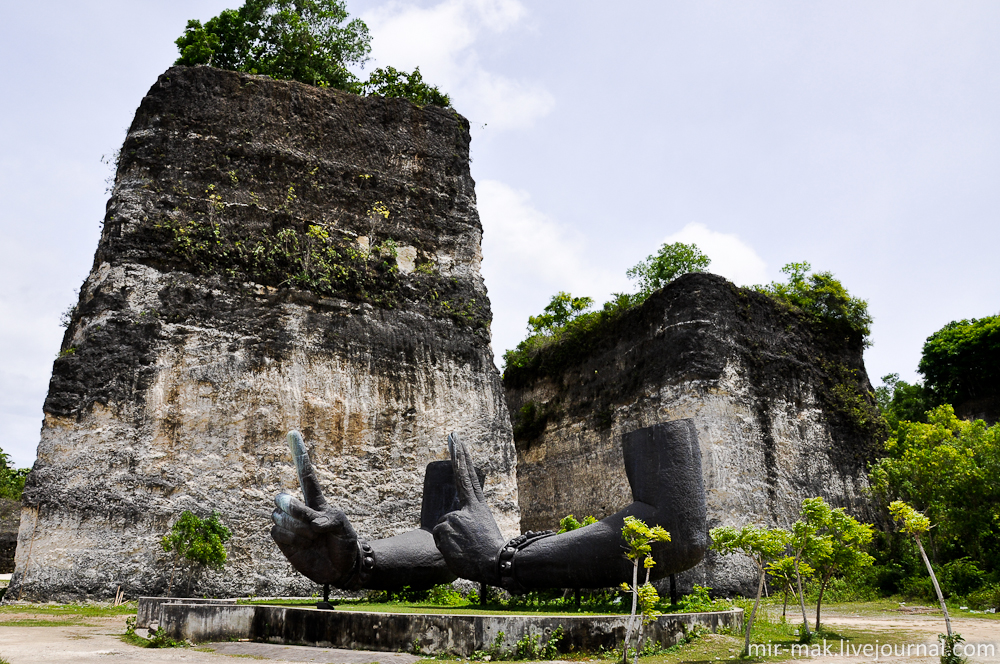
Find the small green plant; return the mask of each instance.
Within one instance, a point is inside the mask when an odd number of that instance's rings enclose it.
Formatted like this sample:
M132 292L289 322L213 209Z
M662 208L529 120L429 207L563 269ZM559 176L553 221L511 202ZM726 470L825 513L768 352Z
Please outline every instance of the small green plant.
M957 646L964 642L964 638L959 633L952 634L940 634L939 638L942 643L942 649L943 653L940 657L941 664L965 664L968 659L955 653Z
M560 534L578 529L582 527L597 523L597 519L591 515L585 517L582 522L578 521L573 514L570 514L560 520L558 534Z
M555 628L544 643L542 643L543 634L528 634L519 639L511 650L506 650L503 646L505 635L503 631L499 632L486 650L474 652L470 658L474 661L553 660L559 655L559 645L563 638L564 631L561 625Z
M174 552L172 571L168 588L168 596L171 592L177 563L184 559L188 564L188 594L190 594L195 573L203 568L221 569L227 558L225 544L231 537L231 532L219 520L219 513L214 511L208 519L202 519L186 509L173 525L170 532L160 540L164 552Z
M621 589L632 595L631 613L626 626L626 632L623 647L623 664L627 663L627 654L633 631L637 634L635 662L638 663L638 653L641 648L640 618L642 626L662 614L655 608L659 601L659 597L655 589L649 581L651 569L656 563L651 554L653 542L670 542L670 534L659 525L650 527L641 520L632 516L626 516L622 530L622 537L626 544L626 556L633 564L632 585L622 582ZM646 571L646 579L641 587L638 583L638 572L640 563Z

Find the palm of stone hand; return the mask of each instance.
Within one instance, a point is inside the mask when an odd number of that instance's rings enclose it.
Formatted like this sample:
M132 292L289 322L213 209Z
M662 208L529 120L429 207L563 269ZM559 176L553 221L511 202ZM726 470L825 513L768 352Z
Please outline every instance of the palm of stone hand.
M273 526L270 533L279 548L296 570L315 582L323 584L342 585L349 579L359 563L360 553L357 535L343 511L328 504L321 491L301 435L294 431L288 434L288 441L296 465L305 503L286 493L279 494L275 499L276 507L272 514Z

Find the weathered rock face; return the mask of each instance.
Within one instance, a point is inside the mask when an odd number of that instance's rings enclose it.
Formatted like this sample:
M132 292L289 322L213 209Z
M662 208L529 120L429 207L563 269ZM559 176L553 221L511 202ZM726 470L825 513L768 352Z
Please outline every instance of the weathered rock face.
M553 528L564 515L605 517L632 501L623 466L621 434L660 422L693 417L698 430L710 527L754 523L787 526L796 519L801 499L819 495L861 517L871 517L863 491L867 485L865 466L882 435L863 362L861 339L803 322L795 314L762 294L736 287L718 275L692 274L680 278L638 307L583 339L543 350L528 367L508 369L504 377L508 406L513 418L518 460L517 470L523 529ZM703 564L683 575L681 585L700 584L725 592L748 588L753 574L749 561L710 555Z
M288 565L268 536L273 495L284 489L299 489L283 435L292 427L302 430L330 500L340 504L364 537L384 537L418 526L424 465L447 456L446 434L460 431L487 472L486 491L504 533L516 534L519 519L510 423L489 344L490 305L479 273L481 231L469 167L468 122L452 110L416 107L405 100L370 98L203 67L175 67L163 74L142 101L121 152L119 168L96 257L53 369L37 461L26 485L13 591L29 599L112 596L120 583L128 595L165 593L171 572L158 540L185 508L204 516L216 509L234 534L225 571L204 574L194 592L231 595L312 593L316 588Z

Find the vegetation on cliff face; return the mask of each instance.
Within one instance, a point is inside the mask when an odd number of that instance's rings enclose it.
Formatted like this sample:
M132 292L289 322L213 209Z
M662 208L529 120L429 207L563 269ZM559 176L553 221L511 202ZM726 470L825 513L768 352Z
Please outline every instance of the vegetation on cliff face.
M514 349L504 353L504 369L527 370L538 364L539 354L544 350L561 358L554 362L562 367L574 357L585 354L596 331L617 318L623 313L640 305L653 293L684 274L705 271L711 260L701 252L696 245L677 242L662 245L657 252L627 271L628 278L638 281L639 289L636 294L618 293L598 311L588 311L593 304L592 297L576 297L561 291L552 297L542 314L528 317L529 336Z
M753 287L758 291L797 310L810 322L823 327L833 334L841 334L850 339L860 338L866 347L870 346L870 329L873 321L868 311L866 301L850 295L839 280L829 271L810 274L811 266L807 261L786 264L781 271L788 276L787 283L773 282L768 285Z
M374 69L367 81L360 81L347 67L351 65L363 65L368 59L371 38L366 24L358 18L349 21L343 0L248 0L238 10L226 10L203 24L197 20L190 20L183 35L175 41L181 54L175 64L191 66L200 64L345 90L361 94L405 98L419 105L431 104L446 107L450 105L450 97L424 82L418 68L411 73L401 72L392 67Z
M234 281L252 282L275 287L293 287L329 296L347 296L391 307L398 295L397 247L394 241L386 239L374 246L358 243L357 238L319 224L308 223L285 227L273 232L264 228L251 235L242 228L220 223L214 216L226 209L221 197L211 195L208 214L196 213L190 217L172 218L160 222L155 228L167 234L166 245L195 272L205 274L220 274ZM378 203L368 214L388 217L389 210Z

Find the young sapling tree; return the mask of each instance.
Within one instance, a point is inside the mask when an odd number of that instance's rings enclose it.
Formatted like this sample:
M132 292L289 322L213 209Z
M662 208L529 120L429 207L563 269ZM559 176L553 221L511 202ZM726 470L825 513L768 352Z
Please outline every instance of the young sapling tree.
M952 630L950 618L944 598L934 571L921 542L921 537L931 529L931 522L925 515L919 512L903 501L895 500L889 506L889 510L894 519L901 522L902 529L913 537L921 557L930 575L933 587L944 615L948 637L952 637Z
M716 528L710 531L711 549L723 555L739 553L749 557L755 564L759 572L758 586L754 605L747 624L743 656L747 656L749 652L750 638L751 632L761 598L768 563L784 553L790 537L789 532L780 528L766 529L750 524L738 530L728 526Z
M874 558L862 550L872 541L873 534L872 525L861 523L846 513L844 508L826 510L824 521L818 524L820 534L827 544L822 547L814 547L806 552L807 559L816 571L816 575L820 583L816 613L816 630L820 631L821 607L825 590L834 576L853 573L874 563ZM822 501L822 498L812 499Z
M794 586L802 578L810 578L816 571L806 562L798 560L793 556L786 556L768 564L767 571L783 591L784 597L782 615L782 621L785 621L786 617L788 596L790 591L794 599L798 597Z
M651 546L653 542L670 542L670 534L660 526L649 527L641 520L632 516L626 516L622 530L622 536L627 545L626 556L633 564L633 577L631 586L623 581L621 588L632 595L631 613L626 626L626 633L622 656L622 664L627 664L628 649L633 630L637 632L635 651L635 660L637 664L641 641L640 623L644 625L661 614L654 609L660 598L649 580L651 568L656 564L651 554ZM639 587L638 578L640 563L646 571L646 577L643 585ZM636 616L639 608L640 615Z
M190 594L193 580L196 571L206 567L220 569L225 563L227 556L224 544L231 538L231 532L219 520L219 514L215 511L208 519L202 519L186 509L173 525L169 534L164 536L161 541L164 552L174 552L174 557L170 580L168 586L168 596L171 592L177 564L182 558L188 560L188 594Z

